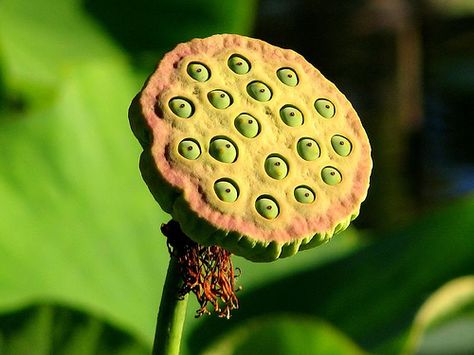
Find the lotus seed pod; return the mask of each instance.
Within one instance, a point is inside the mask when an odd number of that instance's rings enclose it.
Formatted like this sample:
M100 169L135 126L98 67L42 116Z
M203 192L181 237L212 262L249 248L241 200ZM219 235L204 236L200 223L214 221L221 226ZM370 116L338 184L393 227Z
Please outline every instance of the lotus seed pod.
M140 167L144 180L163 210L171 214L188 237L202 245L218 245L250 260L263 262L289 256L327 241L336 233L346 228L357 215L367 193L372 165L369 141L356 112L345 96L315 68L294 51L278 48L262 41L236 35L217 35L204 39L197 39L179 45L165 56L132 103L129 112L131 128L143 147Z

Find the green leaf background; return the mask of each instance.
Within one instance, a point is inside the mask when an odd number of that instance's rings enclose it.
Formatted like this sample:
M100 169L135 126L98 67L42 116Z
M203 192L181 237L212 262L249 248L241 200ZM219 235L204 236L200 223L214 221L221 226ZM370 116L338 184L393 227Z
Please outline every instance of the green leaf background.
M139 146L130 132L127 117L128 105L161 55L179 42L222 32L251 34L256 1L225 2L209 0L190 2L148 2L56 0L2 0L0 9L0 354L145 354L151 347L156 316L168 261L166 246L158 227L170 218L156 205L141 179L138 169ZM268 264L254 264L240 258L233 260L244 272L239 279L241 306L230 321L212 318L194 320L195 302L190 302L182 347L184 354L327 354L397 353L402 350L417 310L431 293L453 278L473 273L474 197L468 197L398 230L376 235L351 229L328 244L287 259ZM472 319L472 313L464 312L461 319ZM417 331L418 343L425 334Z

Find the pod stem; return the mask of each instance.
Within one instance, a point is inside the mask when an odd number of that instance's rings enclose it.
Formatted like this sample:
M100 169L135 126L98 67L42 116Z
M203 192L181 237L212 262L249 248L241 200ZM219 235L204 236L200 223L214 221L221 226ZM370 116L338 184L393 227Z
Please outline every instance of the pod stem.
M166 278L164 286L158 315L152 354L153 355L179 355L180 343L186 312L188 295L180 295L180 290L182 286L182 280L177 257L171 254Z

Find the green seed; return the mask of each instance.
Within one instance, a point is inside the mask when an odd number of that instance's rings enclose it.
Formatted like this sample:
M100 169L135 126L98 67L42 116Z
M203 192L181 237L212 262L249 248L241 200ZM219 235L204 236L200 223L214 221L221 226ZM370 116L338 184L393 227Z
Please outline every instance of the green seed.
M231 141L224 138L218 138L211 141L209 151L211 156L217 160L224 163L231 163L235 161L237 157L237 150L235 146Z
M210 102L215 108L220 109L224 109L230 106L232 102L232 100L229 94L224 91L220 90L214 90L208 93L208 98Z
M341 174L336 168L328 166L322 169L321 174L323 180L326 184L331 185L335 185L341 182L342 178Z
M289 68L282 68L277 71L277 75L280 80L280 81L289 86L294 87L298 84L298 77L295 71Z
M277 204L273 199L266 197L259 197L256 201L255 206L258 213L263 217L267 219L273 219L277 217L279 213L279 209Z
M303 186L299 186L294 190L294 194L295 198L298 202L307 204L312 203L315 199L315 194L309 187L301 185Z
M238 55L234 55L229 58L228 63L229 68L235 73L238 74L245 74L249 72L250 70L250 65L248 61L244 58Z
M187 73L194 79L200 82L204 82L208 80L210 76L210 73L206 66L200 63L194 62L188 65L187 69Z
M278 156L273 155L275 156L270 156L265 160L265 164L264 167L267 174L271 177L277 180L280 180L286 177L288 173L288 166L285 160Z
M234 183L229 181L230 180L220 180L214 183L214 190L219 199L225 202L233 202L237 200L238 196L238 190Z
M183 156L185 158L190 160L194 160L198 158L200 156L201 152L199 145L196 141L189 139L185 139L180 142L178 146L178 150L179 154Z
M334 135L331 139L331 144L336 153L341 156L347 156L350 154L352 147L351 142L346 138L340 135Z
M314 140L310 138L303 138L298 141L297 145L297 149L298 153L304 160L311 161L315 160L320 157L320 148L317 142Z
M247 92L250 96L256 100L261 102L265 102L270 100L272 96L272 93L269 87L263 83L261 82L255 81L247 85Z
M181 98L173 98L173 99L169 101L169 106L173 113L182 118L189 118L193 113L193 107L191 103L185 99Z
M248 138L253 138L257 136L260 130L260 126L258 120L256 119L252 116L248 114L244 113L242 113L234 120L234 124L237 130L244 136Z
M280 114L281 118L285 124L291 127L295 127L300 126L303 124L304 120L303 115L300 110L293 106L288 105L284 107L280 110Z
M315 108L320 115L325 118L332 118L335 114L335 107L332 102L326 99L319 99L314 103Z

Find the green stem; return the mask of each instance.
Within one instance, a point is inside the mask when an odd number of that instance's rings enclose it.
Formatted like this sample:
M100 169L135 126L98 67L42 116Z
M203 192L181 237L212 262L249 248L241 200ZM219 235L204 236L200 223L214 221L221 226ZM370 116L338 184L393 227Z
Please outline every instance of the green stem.
M178 355L181 341L181 337L187 306L187 295L180 299L178 296L179 287L182 281L180 276L176 257L171 256L163 291L159 310L156 328L152 355Z

